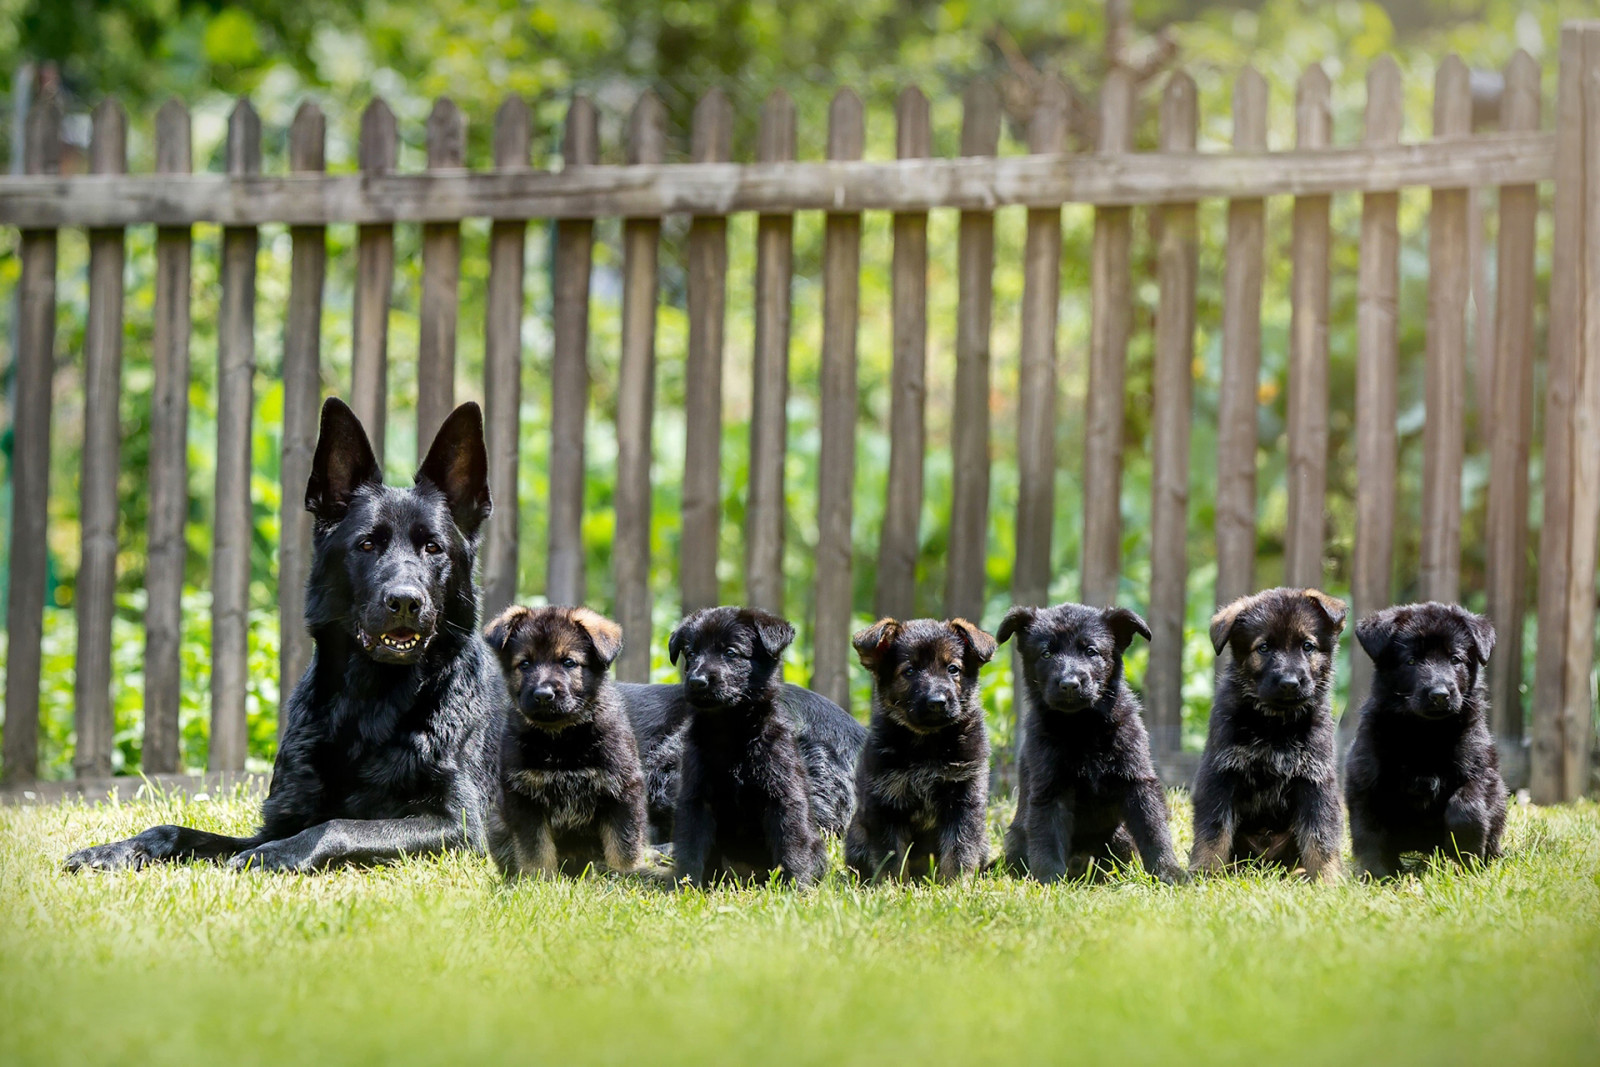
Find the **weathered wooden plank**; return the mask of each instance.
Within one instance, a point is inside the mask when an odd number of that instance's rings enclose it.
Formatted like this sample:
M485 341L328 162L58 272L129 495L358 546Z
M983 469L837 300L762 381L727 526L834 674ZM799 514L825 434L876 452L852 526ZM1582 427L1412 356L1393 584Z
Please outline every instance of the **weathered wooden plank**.
M1265 202L1258 198L1228 202L1217 442L1217 484L1215 500L1215 531L1217 562L1215 601L1219 607L1253 591L1257 504L1256 489L1258 403L1261 348L1261 306L1264 271ZM1239 73L1233 93L1233 147L1240 151L1261 151L1266 149L1268 89L1265 79L1251 66Z
M725 332L726 280L728 260L726 218L719 216L696 216L689 227L687 258L688 347L685 370L685 462L682 487L680 565L681 609L686 614L719 603L717 568L721 523L722 382ZM726 162L731 158L731 138L734 119L731 104L720 90L713 88L698 102L693 119L691 159L695 163Z
M1465 188L1434 189L1429 224L1429 289L1425 373L1424 467L1421 530L1420 592L1425 599L1453 602L1459 596L1461 505L1461 474L1463 461L1466 390L1466 308L1470 287L1468 249L1468 196ZM1458 56L1450 55L1440 63L1435 78L1434 131L1436 140L1471 136L1471 96L1468 70Z
M788 365L791 306L793 216L788 214L763 214L757 222L756 315L753 361L753 398L750 427L750 469L747 501L745 571L747 600L752 607L783 613L784 463L787 425ZM795 105L786 93L778 89L763 106L758 142L758 158L762 163L794 159L796 148Z
M990 498L990 429L992 280L994 256L993 211L967 210L961 213L958 235L958 295L954 410L952 428L952 507L949 525L945 603L946 616L980 620L983 614ZM997 153L1001 116L999 96L992 84L977 80L968 86L963 99L962 155L992 157Z
M392 225L368 222L358 228L356 289L354 295L351 406L364 427L381 466L384 462L387 397L388 321L394 270L394 235ZM393 170L397 162L398 138L394 114L382 99L374 99L362 114L359 155L363 181L371 183Z
M1120 565L1122 445L1127 344L1131 327L1131 282L1130 273L1131 211L1125 206L1105 206L1095 211L1090 281L1091 293L1091 331L1083 478L1084 512L1080 597L1086 604L1109 605L1116 599ZM1119 68L1112 70L1102 85L1099 154L1108 155L1132 152L1133 88L1128 73Z
M588 347L590 282L593 236L593 222L582 219L560 222L557 228L552 319L553 323L549 471L548 541L546 595L552 604L582 604L585 599L585 574L582 523L584 509L585 461L584 439L589 393ZM589 99L577 95L568 108L563 151L564 169L580 175L599 160L598 115Z
M823 328L820 382L820 445L818 491L818 541L816 555L816 613L812 689L843 706L849 706L849 662L851 655L853 572L852 509L855 479L858 390L857 351L861 225L859 214L830 214L825 221L823 260ZM864 149L865 128L862 101L852 90L842 89L835 95L830 108L828 150L829 159L859 159Z
M1061 219L1060 208L1038 208L1028 212L1024 252L1017 409L1018 490L1012 595L1014 603L1042 605L1048 603L1051 572L1051 549L1055 503L1057 404L1057 332L1060 297ZM1029 151L1036 153L1058 153L1066 145L1069 99L1063 82L1050 78L1041 89L1028 125Z
M188 550L185 525L189 509L187 447L192 239L188 227L164 227L157 229L155 295L152 354L153 380L150 416L149 503L146 570L145 723L141 765L145 773L172 773L181 769L179 721L180 689L181 600ZM192 158L189 114L181 103L172 99L159 110L156 125L156 171L163 175L189 173Z
M1567 781L1565 701L1567 638L1572 552L1572 479L1575 463L1574 412L1577 396L1577 370L1585 327L1586 263L1583 244L1587 223L1584 95L1585 35L1583 24L1567 23L1562 30L1559 52L1552 256L1550 276L1543 498L1538 575L1538 636L1533 707L1530 791L1535 803L1559 803L1577 795L1584 783Z
M1153 485L1151 532L1150 652L1145 682L1146 718L1155 752L1166 755L1181 749L1182 665L1187 577L1187 526L1198 246L1196 206L1192 203L1163 206L1158 255L1159 301L1156 324L1152 439ZM1163 150L1179 153L1196 147L1198 120L1197 90L1192 78L1180 70L1170 78L1161 102L1160 135Z
M924 492L927 319L927 215L923 212L901 212L893 217L892 302L892 359L889 433L890 445L887 500L880 539L876 599L876 615L903 618L916 615L915 578L920 546L920 523ZM931 125L928 99L918 88L904 89L897 102L897 153L901 160L931 156Z
M11 525L7 619L8 639L2 772L8 784L32 782L37 776L42 631L48 557L46 538L55 333L57 240L54 230L25 229L21 234L14 384ZM59 169L62 107L53 92L36 98L27 116L24 137L24 167L31 174L51 173Z
M76 740L73 762L75 777L102 776L111 773L114 726L111 703L111 632L114 608L119 512L116 487L120 463L120 412L123 312L124 233L120 230L96 230L90 232L89 315L84 347L85 408L80 488L81 554L75 593L77 636L74 685ZM126 115L116 100L106 100L94 112L89 166L95 174L126 171Z
M1291 318L1288 395L1288 512L1285 555L1285 583L1295 586L1317 586L1323 583L1324 512L1328 431L1328 317L1330 229L1328 196L1301 196L1295 200L1292 242ZM1330 84L1321 66L1313 63L1298 82L1296 99L1297 145L1302 148L1326 147L1331 137Z
M1408 187L1462 187L1472 183L1523 184L1552 178L1554 142L1550 134L1485 134L1460 144L1425 144L1256 153L1199 153L1185 159L1162 153L1063 156L746 164L676 164L634 168L607 166L586 170L302 176L278 175L242 179L205 174L170 182L148 177L0 178L0 225L69 226L183 225L213 221L228 225L429 222L475 217L565 219L813 210L918 212L941 207L985 212L1003 206L1047 207L1070 203L1121 206L1217 198L1230 199L1387 191Z
M1389 605L1391 598L1398 456L1397 413L1399 263L1398 194L1370 193L1364 196L1358 274L1356 419L1357 489L1351 591L1356 618ZM1391 56L1377 58L1368 72L1364 139L1370 145L1395 143L1399 139L1403 117L1403 86L1399 67ZM1347 738L1353 735L1358 709L1370 688L1372 665L1370 658L1351 641L1351 698L1341 725Z
M520 220L498 220L492 225L489 241L489 281L486 301L485 386L486 441L493 513L489 521L484 552L484 618L492 617L516 600L518 571L520 415L526 224ZM509 169L530 166L531 112L521 96L508 96L496 113L493 140L495 167Z
M422 282L419 323L417 415L417 457L420 466L440 425L455 406L455 376L461 245L459 222L431 222L424 225L422 236ZM430 170L457 170L465 164L466 122L458 107L446 97L436 100L426 124L427 165Z
M291 229L290 297L286 312L282 369L283 414L278 594L280 633L280 694L284 700L310 664L311 641L304 619L306 587L309 576L312 531L311 516L303 505L317 438L321 388L321 330L326 267L326 230L322 227L295 227ZM305 101L297 110L289 132L289 165L292 171L317 172L325 167L326 120L316 104ZM280 736L287 718L279 715Z
M1489 665L1489 687L1494 732L1501 745L1520 753L1524 716L1521 694L1523 621L1525 615L1528 554L1529 463L1532 430L1535 345L1537 186L1504 186L1499 193L1496 334L1494 344L1490 475L1485 552L1488 613L1500 637ZM1507 64L1501 106L1502 125L1508 130L1538 129L1541 109L1539 64L1520 49Z
M616 429L618 455L612 564L616 591L616 618L625 635L624 650L615 663L615 674L622 681L645 682L649 677L651 640L651 595L649 581L651 553L651 469L655 374L655 339L660 223L658 219L626 219L623 228L623 294L621 348L618 371ZM635 164L660 163L665 154L665 108L653 93L643 95L632 113L628 135L628 159Z
M254 228L228 227L222 235L221 298L218 315L217 431L212 568L211 727L208 770L243 770L248 748L248 732L246 712L250 559L253 531L251 492L251 437L255 359L254 315L258 234ZM258 171L261 164L259 117L247 99L240 99L229 118L227 167L238 174Z

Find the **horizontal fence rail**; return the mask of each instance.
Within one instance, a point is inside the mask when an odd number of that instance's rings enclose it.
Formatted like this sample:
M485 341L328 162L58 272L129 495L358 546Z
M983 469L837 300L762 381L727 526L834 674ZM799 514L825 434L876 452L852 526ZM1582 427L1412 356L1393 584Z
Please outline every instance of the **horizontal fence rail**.
M1100 92L1097 145L1066 152L1072 97L1055 81L1041 87L1023 155L998 155L1003 113L995 87L976 81L964 93L959 157L933 158L929 99L908 88L896 105L895 161L866 161L863 101L844 89L829 110L827 160L797 160L796 105L781 90L764 103L754 163L731 162L732 105L715 90L696 107L685 163L672 163L662 102L646 93L627 121L624 164L601 164L597 110L581 96L570 105L559 171L531 167L532 113L514 98L494 116L493 170L464 169L466 117L442 99L426 121L427 170L399 174L397 119L381 99L363 111L355 174L326 174L326 120L314 105L301 106L289 131L289 174L261 173L261 123L246 100L229 119L225 174L193 174L188 111L174 101L156 117L156 174L126 174L127 120L112 102L95 112L90 175L58 174L60 103L45 97L29 115L24 174L0 178L0 223L20 230L4 780L23 784L36 776L58 230L85 227L90 245L75 770L90 779L111 766L110 625L113 609L125 229L155 225L144 769L178 771L179 643L185 552L192 226L221 225L214 546L211 770L243 768L258 226L288 225L293 254L283 342L283 506L279 558L282 689L286 693L310 657L302 619L310 527L298 507L314 443L329 225L356 225L349 397L383 454L397 225L421 225L418 447L454 401L464 219L489 218L484 387L495 499L517 495L528 220L553 220L546 595L553 603L585 600L584 481L595 219L621 218L619 359L610 422L617 436L613 609L630 637L616 674L641 681L652 660L651 504L663 216L687 214L684 486L679 574L685 611L717 599L724 376L747 374L752 401L742 566L748 602L782 611L796 212L823 211L818 524L813 686L847 703L853 594L863 211L893 213L887 494L872 607L885 615L911 613L922 532L929 382L929 211L956 210L954 379L944 603L948 613L981 616L987 599L994 433L1016 436L1014 600L1037 603L1053 587L1057 471L1082 477L1081 599L1109 603L1123 574L1123 462L1132 447L1151 456L1149 724L1159 759L1180 759L1197 314L1199 201L1226 201L1216 451L1215 596L1222 603L1254 588L1267 197L1291 197L1284 568L1294 584L1327 582L1331 330L1353 331L1356 353L1353 609L1361 614L1391 603L1398 509L1399 190L1430 188L1420 588L1440 598L1484 593L1501 640L1489 673L1508 778L1545 802L1579 796L1590 775L1596 555L1600 532L1600 24L1569 23L1562 33L1554 132L1542 131L1538 64L1522 52L1507 66L1499 132L1472 132L1468 70L1452 56L1436 68L1433 140L1402 145L1401 71L1386 57L1370 68L1361 143L1334 146L1330 79L1314 64L1295 86L1295 149L1267 151L1267 82L1247 68L1234 85L1232 150L1197 152L1198 90L1180 71L1159 100L1158 151L1135 151L1137 92L1126 71L1112 71ZM1083 448L1060 456L1062 206L1094 207ZM1153 226L1154 326L1150 441L1128 442L1125 417L1138 276L1133 209L1148 207ZM752 351L728 360L729 214L756 213ZM1486 590L1461 590L1462 482L1466 454L1489 457ZM1355 322L1330 323L1333 195L1361 196ZM1468 299L1485 254L1472 206L1486 189L1499 193L1493 330L1469 340ZM497 509L482 554L487 609L517 598L517 508ZM995 307L996 209L1027 209L1020 306ZM1554 182L1548 352L1536 340L1539 184ZM1524 738L1520 656L1530 565L1536 566L1538 643L1531 735ZM1016 426L992 426L995 360L1017 360ZM1018 351L993 351L994 316L1020 316ZM1468 439L1468 347L1483 409ZM1355 653L1354 705L1371 677ZM1542 457L1531 455L1542 409ZM1535 555L1530 515L1543 515Z

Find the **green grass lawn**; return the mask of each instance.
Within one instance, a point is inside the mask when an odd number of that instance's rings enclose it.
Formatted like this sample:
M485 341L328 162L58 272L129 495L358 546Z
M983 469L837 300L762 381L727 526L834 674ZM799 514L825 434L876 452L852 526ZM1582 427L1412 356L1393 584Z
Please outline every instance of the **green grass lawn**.
M1600 805L1512 810L1505 861L1476 873L1441 864L1392 885L1309 886L1267 874L1232 877L1171 890L1132 874L1102 886L1046 887L994 876L960 887L859 889L835 876L810 893L763 889L674 894L607 879L502 887L483 858L466 856L309 877L233 873L194 865L111 875L66 876L58 864L70 849L173 820L236 833L253 826L255 800L242 794L226 799L0 808L0 1063L399 1061L838 1062L1062 1061L1593 1064L1600 1049ZM1175 808L1181 848L1187 849L1187 809Z

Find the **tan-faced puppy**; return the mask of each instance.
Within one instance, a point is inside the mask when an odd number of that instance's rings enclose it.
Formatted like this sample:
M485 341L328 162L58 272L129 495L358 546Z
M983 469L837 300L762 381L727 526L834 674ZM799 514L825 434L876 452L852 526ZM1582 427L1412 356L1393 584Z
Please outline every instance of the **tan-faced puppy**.
M979 687L979 670L996 652L995 638L960 618L948 621L884 619L857 633L852 641L859 657L874 678L871 719L858 767L857 806L845 839L846 862L862 878L927 876L948 880L970 874L988 861L985 819L991 759Z
M811 788L794 717L782 704L782 654L796 635L791 623L766 611L732 607L701 610L684 619L668 639L669 658L683 669L683 695L692 710L683 736L676 810L673 819L674 877L697 886L725 877L765 879L775 871L801 886L812 884L826 869L826 854L810 804Z
M1307 878L1337 877L1342 833L1331 700L1335 653L1346 615L1344 602L1313 589L1277 588L1239 599L1220 610L1211 621L1211 639L1218 654L1231 653L1217 683L1206 746L1194 785L1194 844L1189 865L1194 872L1211 872L1238 861L1254 859L1304 871Z
M1123 655L1135 636L1151 637L1146 622L1132 610L1064 604L1049 608L1015 607L1007 613L996 636L1001 643L1015 635L1022 666L1020 689L1027 695L1020 767L1018 808L1005 838L1006 866L1044 882L1085 875L1097 861L1131 862L1136 846L1146 870L1169 884L1185 878L1171 844L1165 795L1152 759L1139 701L1123 677Z
M591 864L617 872L634 871L644 862L646 835L644 779L632 729L608 672L623 643L618 624L586 608L548 607L534 609L512 606L486 628L486 641L498 654L513 705L502 730L500 797L488 834L490 854L507 879L527 874L580 873Z
M1499 773L1498 754L1488 727L1488 701L1482 675L1496 641L1490 621L1455 604L1429 603L1395 606L1367 616L1356 626L1356 637L1377 668L1346 763L1346 790L1354 855L1364 873L1379 878L1399 874L1402 852L1441 850L1461 860L1498 858L1506 815L1507 789Z

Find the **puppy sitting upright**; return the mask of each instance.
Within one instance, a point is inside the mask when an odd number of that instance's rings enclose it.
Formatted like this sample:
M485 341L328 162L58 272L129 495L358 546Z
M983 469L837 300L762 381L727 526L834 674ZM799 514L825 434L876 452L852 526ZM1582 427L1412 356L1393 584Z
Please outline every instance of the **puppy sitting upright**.
M1213 616L1209 634L1219 656L1226 648L1232 653L1217 683L1206 746L1194 785L1194 842L1190 870L1207 873L1242 860L1255 859L1304 871L1307 878L1336 878L1340 868L1341 824L1331 700L1335 652L1346 614L1343 602L1313 589L1277 588L1239 599Z
M682 666L684 695L692 709L683 739L677 805L673 820L673 853L676 879L700 886L725 876L765 879L776 869L799 885L809 885L822 875L826 862L823 844L811 811L808 778L793 719L780 701L781 655L796 635L792 625L780 617L758 610L722 607L699 611L684 619L669 638L669 658Z
M1424 603L1389 608L1366 617L1356 627L1356 637L1377 668L1347 761L1346 782L1352 840L1356 861L1367 875L1382 878L1398 874L1401 852L1441 850L1458 858L1497 859L1506 816L1507 790L1499 772L1498 756L1489 728L1483 672L1496 640L1491 622L1456 605Z
M1123 678L1123 654L1137 634L1149 640L1150 630L1142 618L1128 609L1065 604L1051 608L1015 607L1006 614L996 638L1003 643L1016 634L1023 668L1022 685L1027 695L1017 811L1005 839L1006 866L1044 881L1083 876L1094 861L1112 858L1127 864L1136 847L1147 871L1169 884L1185 877L1171 845L1166 798L1154 766L1138 700Z
M990 753L978 683L979 672L998 647L995 638L960 618L944 622L928 619L902 622L886 618L857 633L852 641L859 657L874 679L871 722L858 767L857 806L845 840L846 862L862 878L922 876L931 872L942 881L975 872L988 858L985 816L988 794Z
M578 873L591 864L617 872L633 871L643 862L646 831L644 780L632 730L607 670L621 649L622 635L617 624L586 608L512 607L487 626L485 637L499 657L514 706L507 714L501 738L501 798L490 820L488 842L494 862L508 879L531 873Z

